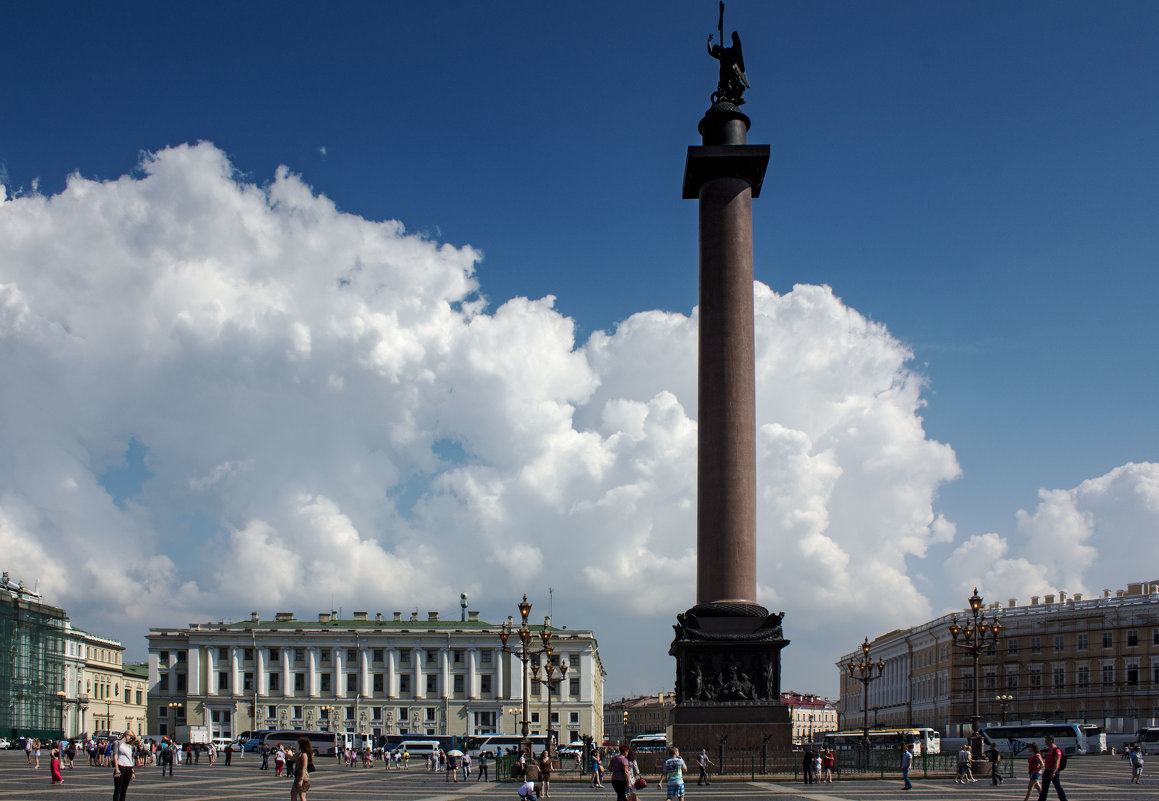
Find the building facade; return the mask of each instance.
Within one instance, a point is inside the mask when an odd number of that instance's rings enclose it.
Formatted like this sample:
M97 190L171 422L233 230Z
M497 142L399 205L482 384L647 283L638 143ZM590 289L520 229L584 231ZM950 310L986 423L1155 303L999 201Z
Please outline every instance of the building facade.
M808 694L790 692L782 693L781 700L789 709L792 726L792 742L796 745L818 742L822 732L838 730L838 716L836 707L830 699Z
M0 658L0 735L11 738L25 735L44 738L60 736L62 729L66 688L67 642L66 628L68 620L64 610L44 602L39 593L25 587L23 582L13 582L6 571L0 577L0 638L6 645Z
M140 735L147 732L145 713L146 708L147 666L124 663L124 648L121 642L72 628L72 633L79 646L79 652L83 667L76 706L75 729L69 731L70 736L131 730ZM72 699L68 699L70 715L66 716L66 729L70 728Z
M148 733L184 738L192 726L207 728L210 737L231 737L248 730L268 728L336 730L364 736L393 735L517 733L522 710L523 662L501 650L500 626L483 621L472 610L465 620L441 620L438 612L429 612L424 620L397 612L388 620L361 611L344 620L333 612L319 614L317 620L297 620L293 613L281 612L264 621L256 612L242 622L192 624L186 628L152 628L148 635ZM553 682L550 697L546 681L532 680L529 701L530 733L547 734L549 717L561 740L601 735L604 671L593 632L552 627L553 665L569 665L565 681ZM540 664L537 656L528 666L534 676Z
M634 737L646 734L668 733L672 723L672 711L675 706L675 694L662 692L657 694L627 698L607 703L604 707L604 735L607 742L615 744L628 742Z
M917 626L884 634L871 642L870 659L884 662L883 676L867 687L849 677L845 666L861 656L860 650L843 655L837 662L841 688L840 709L843 719L859 726L866 709L871 726L931 726L946 736L964 736L969 732L976 681L983 724L1047 721L1087 722L1102 726L1107 733L1134 732L1140 727L1157 725L1159 718L1159 581L1150 581L1090 599L1064 592L1032 598L1025 606L1010 598L1005 607L993 602L982 611L1001 620L1003 629L998 640L982 652L976 677L971 656L954 645L949 629L955 615L946 615ZM997 696L1013 696L1004 706ZM964 623L969 610L955 616Z

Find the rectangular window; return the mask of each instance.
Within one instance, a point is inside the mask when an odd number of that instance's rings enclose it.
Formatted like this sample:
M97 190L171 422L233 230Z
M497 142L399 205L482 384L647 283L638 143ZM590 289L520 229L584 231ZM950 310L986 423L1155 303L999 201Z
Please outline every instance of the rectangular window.
M570 695L574 697L579 696L580 692L580 678L573 678L569 680L569 691Z
M186 674L182 673L177 673L177 685L176 690L179 692L184 692L186 689Z
M384 649L373 649L373 661L376 663L384 663Z
M244 661L253 661L253 648L245 648L243 656L244 656Z
M460 675L453 675L453 691L458 694L462 694L464 691L464 676Z
M1138 686L1139 682L1139 665L1128 665L1126 669L1126 676L1127 684L1131 686Z
M485 674L480 677L480 687L482 695L489 695L492 691L492 678L490 674Z
M406 675L399 677L399 690L401 695L409 695L411 692L411 677Z
M276 718L277 714L277 708L273 705L268 705L267 708L267 717L271 722Z
M453 662L456 664L463 664L464 653L462 650L453 650Z
M357 650L349 647L346 651L346 657L347 663L355 663L358 659L358 655Z
M438 676L429 673L426 677L426 694L435 694L438 690Z
M320 650L320 658L321 662L326 663L330 662L330 649L326 648Z
M142 691L138 690L136 693L136 697L135 701L136 705L142 705L143 701Z
M1088 687L1090 684L1090 670L1088 666L1080 666L1076 668L1076 684L1080 687Z
M1152 668L1153 674L1152 678L1152 682L1159 686L1159 662L1153 663Z
M217 672L217 689L220 691L227 691L229 688L229 673L226 671Z
M124 688L124 704L131 704L131 692L128 688ZM1137 675L1135 684L1137 684ZM1137 674L1137 668L1136 671Z
M429 665L433 665L437 663L437 651L433 650L426 650L426 663Z
M1029 675L1030 688L1034 690L1041 689L1042 683L1042 676L1040 671L1032 671Z
M305 691L305 673L294 673L294 692L301 692Z
M411 661L411 652L408 650L402 650L399 655L399 659L400 665L410 665Z
M177 662L182 663L186 662L187 651L177 651ZM113 654L113 659L110 661L117 662L115 654Z
M579 713L574 711L569 712L569 724L574 725L578 725L579 721Z
M1054 651L1059 654L1065 650L1065 635L1054 635Z
M1114 683L1114 665L1102 665L1102 684L1105 686L1112 686Z
M1017 674L1008 674L1006 677L1006 686L1007 690L1016 690L1018 687L1018 679Z
M280 652L278 648L269 648L269 660L272 662L277 661L280 657Z
M436 708L432 707L425 707L425 720L428 722L434 722L436 719Z
M1031 637L1030 644L1031 654L1037 654L1041 652L1041 637L1035 636Z
M1102 647L1105 649L1113 648L1113 632L1104 632L1102 635Z
M996 678L995 674L991 673L987 673L985 676L985 684L984 686L986 690L994 690L996 687Z
M400 707L398 710L398 718L400 721L404 721L408 720L408 707Z
M294 662L301 663L305 662L305 649L301 648L294 648Z
M480 662L484 665L488 665L492 663L492 651L486 650L480 654ZM1156 644L1159 644L1159 628L1156 631Z
M1009 638L1007 641L1007 650L1008 654L1017 654L1018 650L1018 642L1017 638Z
M1159 646L1159 628L1153 630L1153 645Z
M1089 639L1087 633L1079 633L1077 636L1077 641L1076 646L1077 650L1087 650L1089 646Z
M354 673L348 673L346 676L346 691L352 693L357 692L358 686L358 676Z
M296 721L302 719L302 706L295 706L292 708L293 712L293 717Z
M384 677L381 673L373 675L373 692L378 693L384 692Z
M355 718L355 711L353 707L346 707L345 712L345 717L347 721L353 721Z
M382 709L379 707L374 707L372 710L372 720L379 721L382 717Z
M539 712L531 712L531 723L536 724L540 723L540 717Z
M276 673L270 673L268 676L268 683L269 691L272 693L280 691L280 674Z
M320 692L325 693L331 692L331 675L328 673L324 673L320 675Z
M228 661L229 657L228 648L226 647L218 647L217 650L218 660L222 662Z
M254 674L251 672L247 672L243 674L243 689L246 691L252 692L254 688Z
M166 649L159 652L159 661L163 664L167 664L169 661L169 653Z
M1127 633L1127 647L1137 647L1139 643L1139 639L1137 630L1129 630Z
M541 690L541 682L538 678L534 678L531 682L531 693L536 696L540 694Z
M1060 666L1053 668L1052 675L1052 681L1054 689L1062 689L1065 685L1065 669Z

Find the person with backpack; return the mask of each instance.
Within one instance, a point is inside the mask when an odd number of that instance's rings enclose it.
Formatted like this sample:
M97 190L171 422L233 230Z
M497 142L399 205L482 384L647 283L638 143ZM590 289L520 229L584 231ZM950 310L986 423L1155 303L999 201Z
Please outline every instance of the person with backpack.
M1041 790L1039 796L1039 801L1046 801L1052 782L1055 788L1059 801L1067 801L1067 797L1061 785L1059 775L1066 766L1066 756L1060 748L1054 744L1054 739L1053 735L1046 735L1045 740L1045 747L1043 755L1044 769Z
M1143 752L1140 746L1135 746L1132 752L1131 760L1132 772L1132 778L1131 783L1140 784L1144 765L1144 757Z

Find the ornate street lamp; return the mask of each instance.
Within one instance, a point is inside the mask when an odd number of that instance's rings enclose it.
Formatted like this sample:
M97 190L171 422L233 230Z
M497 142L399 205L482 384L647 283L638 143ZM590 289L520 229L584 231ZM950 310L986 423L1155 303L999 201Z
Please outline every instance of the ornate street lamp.
M1013 695L1001 694L995 697L995 699L1000 705L1001 709L1001 724L1005 726L1006 720L1007 710L1010 704L1014 701Z
M530 763L533 757L529 735L529 716L530 675L527 662L535 655L551 653L551 637L548 618L545 619L542 629L539 633L539 637L542 642L542 648L531 648L535 637L528 625L528 619L532 605L524 594L522 602L517 605L521 616L521 624L517 629L513 628L511 618L501 626L500 636L503 652L514 656L522 662L523 676L523 691L522 708L523 716L521 732L522 738L520 747ZM518 647L508 647L508 641L513 633L519 638Z
M326 731L336 731L335 727L333 725L334 717L338 711L337 707L330 705L324 705L319 708L320 719L320 728L323 719L326 724Z
M59 719L61 720L62 730L62 739L67 738L67 727L65 723L63 712L63 707L67 694L64 690L55 692L59 700Z
M971 750L975 758L982 758L982 745L980 731L981 718L979 700L980 681L979 666L981 652L991 644L996 644L1003 627L997 616L990 620L981 612L983 600L975 586L973 594L968 600L971 616L960 626L956 615L949 628L953 645L971 655L973 663L973 712L971 718Z
M884 662L879 660L875 664L870 657L870 646L867 636L861 646L862 655L860 659L850 662L847 666L850 679L860 682L863 686L863 728L862 749L864 762L863 767L869 767L870 743L868 735L868 687L871 682L881 677L884 670Z

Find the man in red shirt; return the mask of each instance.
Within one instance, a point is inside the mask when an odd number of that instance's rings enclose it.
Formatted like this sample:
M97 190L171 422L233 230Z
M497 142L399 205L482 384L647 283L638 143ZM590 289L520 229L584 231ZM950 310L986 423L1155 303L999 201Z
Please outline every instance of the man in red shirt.
M1062 750L1054 744L1054 737L1048 734L1045 738L1045 749L1042 755L1044 763L1044 773L1042 781L1042 787L1039 797L1039 801L1046 801L1052 781L1053 782L1059 801L1067 801L1067 797L1059 781L1059 767L1062 757Z

